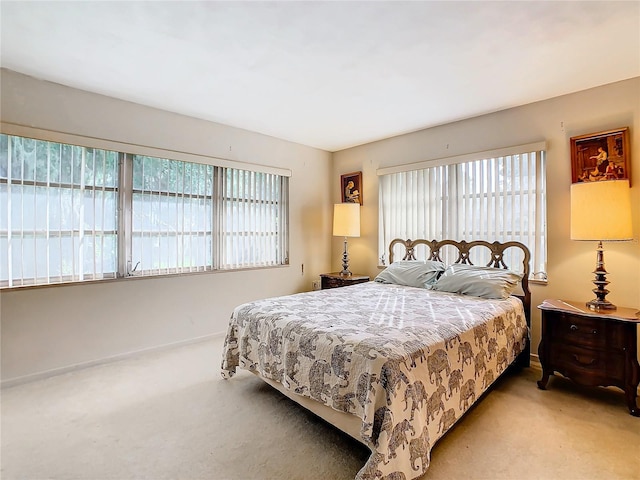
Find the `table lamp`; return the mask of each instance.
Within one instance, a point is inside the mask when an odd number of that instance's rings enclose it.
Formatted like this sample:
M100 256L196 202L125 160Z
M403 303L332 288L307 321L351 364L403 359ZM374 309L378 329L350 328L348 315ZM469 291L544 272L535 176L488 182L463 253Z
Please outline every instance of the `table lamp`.
M632 227L630 185L628 180L613 180L578 183L571 184L571 240L579 240L598 241L596 266L594 283L596 287L593 291L597 297L586 304L591 310L615 310L616 306L605 299L606 295L610 292L605 287L610 283L606 279L607 272L604 265L602 241L623 241L632 239Z
M343 269L339 274L345 276L351 276L352 274L348 269L347 237L360 237L360 207L359 203L342 203L334 205L333 228L333 236L344 236L344 250L342 258L342 263Z

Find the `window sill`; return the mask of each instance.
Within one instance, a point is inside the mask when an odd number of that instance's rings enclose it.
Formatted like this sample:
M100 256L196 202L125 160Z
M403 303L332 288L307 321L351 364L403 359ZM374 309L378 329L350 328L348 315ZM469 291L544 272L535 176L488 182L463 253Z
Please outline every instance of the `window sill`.
M283 265L278 265L259 267L251 267L231 269L221 269L192 272L153 275L132 275L125 277L77 281L70 281L55 283L17 286L11 287L0 287L0 293L45 288L63 287L89 285L118 282L125 282L135 280L169 278L209 274L220 274L234 272L240 272L273 269L286 268L290 266L288 263Z

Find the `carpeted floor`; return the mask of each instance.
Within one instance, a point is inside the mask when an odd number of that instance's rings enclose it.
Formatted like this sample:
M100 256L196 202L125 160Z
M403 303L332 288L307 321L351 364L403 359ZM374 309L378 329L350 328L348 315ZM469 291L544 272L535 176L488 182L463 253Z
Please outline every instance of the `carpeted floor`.
M284 479L317 480L353 478L368 457L368 449L306 411L246 371L226 382L219 375L222 339L215 339L90 368L2 390L1 479L140 479L151 480L174 479ZM530 369L505 377L433 449L431 466L424 478L433 480L478 479L640 479L640 419L629 416L621 392L615 389L584 389L560 377L551 378L548 392L537 390L535 383L540 371Z

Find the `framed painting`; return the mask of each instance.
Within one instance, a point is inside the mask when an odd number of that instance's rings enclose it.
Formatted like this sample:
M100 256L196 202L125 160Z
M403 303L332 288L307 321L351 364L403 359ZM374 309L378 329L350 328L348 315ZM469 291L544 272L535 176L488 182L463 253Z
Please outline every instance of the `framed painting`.
M624 179L630 180L629 169L630 163L629 128L625 127L616 130L612 130L586 135L571 137L572 183Z
M341 175L341 181L342 203L356 203L363 204L362 179L362 172L355 172Z

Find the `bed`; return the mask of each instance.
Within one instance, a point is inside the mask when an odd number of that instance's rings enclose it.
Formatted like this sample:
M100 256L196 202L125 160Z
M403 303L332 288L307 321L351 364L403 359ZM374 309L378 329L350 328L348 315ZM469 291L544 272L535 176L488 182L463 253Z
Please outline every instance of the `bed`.
M238 368L249 370L289 397L369 447L371 454L356 479L408 479L420 477L428 469L432 447L464 414L510 365L529 366L529 335L531 300L528 284L530 252L519 242L408 240L395 239L389 246L389 265L374 281L340 288L303 293L251 302L237 307L232 314L223 350L222 377L231 378Z

